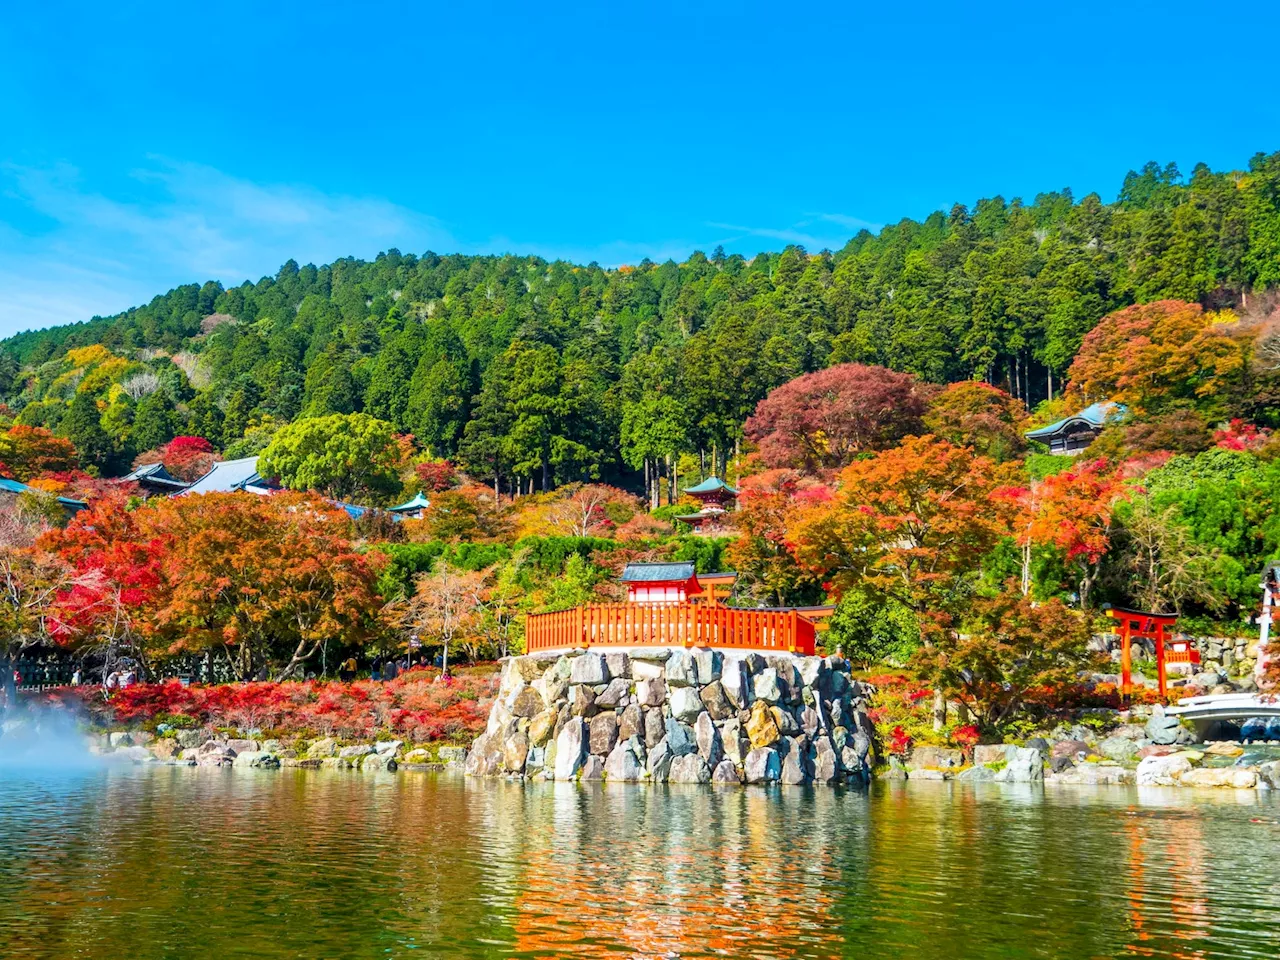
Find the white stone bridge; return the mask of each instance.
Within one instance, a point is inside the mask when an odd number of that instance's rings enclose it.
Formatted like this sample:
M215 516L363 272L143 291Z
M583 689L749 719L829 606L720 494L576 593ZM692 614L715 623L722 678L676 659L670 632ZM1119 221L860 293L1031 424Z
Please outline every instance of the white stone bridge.
M1257 717L1268 718L1275 717L1280 718L1280 694L1236 693L1234 694L1208 695L1180 699L1178 705L1165 708L1165 714L1192 721L1199 730L1203 730L1216 720L1239 721Z

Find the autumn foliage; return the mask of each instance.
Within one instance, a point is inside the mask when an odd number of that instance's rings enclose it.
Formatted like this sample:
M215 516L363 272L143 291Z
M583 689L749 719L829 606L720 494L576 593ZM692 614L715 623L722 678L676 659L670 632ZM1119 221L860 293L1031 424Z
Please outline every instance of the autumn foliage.
M1198 304L1170 299L1130 307L1105 316L1085 338L1068 372L1074 394L1090 401L1109 399L1127 405L1134 414L1154 413L1173 401L1211 398L1227 392L1247 367L1251 335L1241 328L1234 314L1205 312Z
M918 614L923 633L942 627L967 595L963 581L978 569L982 559L1009 530L1009 512L993 493L1006 484L1014 468L1000 465L944 440L925 436L906 438L901 445L845 467L834 499L799 512L790 531L791 551L802 566L823 580L830 594L837 598L852 590L899 601Z
M768 393L742 428L747 438L758 446L762 461L770 467L795 467L815 470L839 468L849 463L858 452L888 448L907 434L919 431L926 406L927 389L912 376L882 367L845 363L794 379Z
M139 725L185 719L202 727L265 731L277 736L325 736L370 740L383 733L417 743L447 740L468 741L483 730L498 682L494 673L437 679L434 671L415 669L387 682L259 682L217 685L185 685L176 679L154 684L137 684L115 694L108 702L90 692L81 693L81 703L105 724Z

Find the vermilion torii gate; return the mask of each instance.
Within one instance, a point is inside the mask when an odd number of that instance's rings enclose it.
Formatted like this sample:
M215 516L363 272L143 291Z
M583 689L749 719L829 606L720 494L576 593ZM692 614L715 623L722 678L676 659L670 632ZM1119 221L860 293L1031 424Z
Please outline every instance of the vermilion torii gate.
M1159 692L1162 697L1167 696L1167 663L1200 663L1200 656L1189 640L1174 639L1168 635L1177 622L1178 616L1108 607L1104 611L1107 616L1117 621L1121 642L1121 696L1129 696L1134 689L1131 673L1131 643L1133 639L1150 639L1155 643Z

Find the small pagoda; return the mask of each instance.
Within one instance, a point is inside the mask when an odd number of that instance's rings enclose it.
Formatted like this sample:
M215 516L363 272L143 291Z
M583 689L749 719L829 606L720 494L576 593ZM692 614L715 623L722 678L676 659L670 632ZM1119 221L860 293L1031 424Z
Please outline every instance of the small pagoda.
M698 500L701 506L697 512L687 515L675 516L673 519L689 524L697 531L716 529L722 526L727 509L737 498L739 491L727 484L718 477L712 476L691 487L684 488L684 493Z
M413 519L420 519L424 511L430 506L430 502L420 490L412 499L401 504L387 508L388 512L401 517Z

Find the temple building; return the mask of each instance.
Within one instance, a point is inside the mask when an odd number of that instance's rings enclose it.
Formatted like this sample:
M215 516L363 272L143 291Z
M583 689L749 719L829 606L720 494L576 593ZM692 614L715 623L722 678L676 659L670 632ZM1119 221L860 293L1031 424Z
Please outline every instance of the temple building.
M663 603L685 603L703 592L692 562L640 562L627 564L620 579L627 589L627 602L644 604Z
M255 456L215 463L208 473L198 479L185 490L182 494L199 494L215 492L231 492L242 491L260 495L267 495L281 489L278 483L262 476L257 469L259 457Z
M173 477L161 462L142 465L121 479L121 482L137 482L143 497L174 495L187 489L191 484Z
M430 506L430 502L420 490L410 501L387 508L388 512L401 517L415 519L420 519L424 511Z
M1126 406L1108 400L1093 404L1077 413L1042 427L1025 432L1025 438L1046 444L1052 454L1065 455L1075 455L1087 448L1106 426L1121 421L1127 413Z
M683 492L699 501L701 505L699 510L692 514L676 516L672 519L688 524L700 532L720 529L723 525L728 504L732 504L740 492L717 477L713 476L692 487L684 488Z

